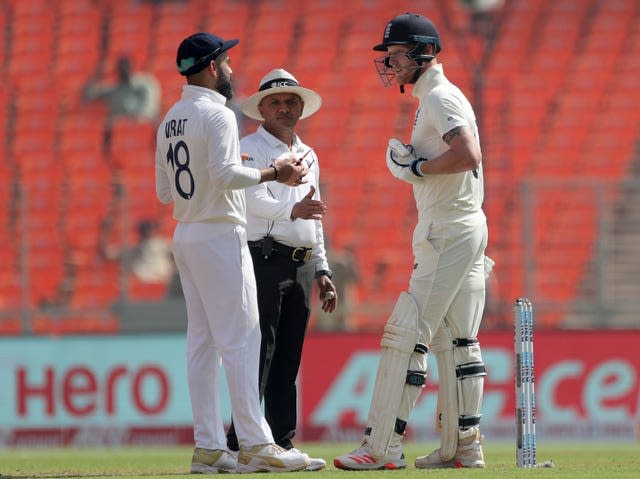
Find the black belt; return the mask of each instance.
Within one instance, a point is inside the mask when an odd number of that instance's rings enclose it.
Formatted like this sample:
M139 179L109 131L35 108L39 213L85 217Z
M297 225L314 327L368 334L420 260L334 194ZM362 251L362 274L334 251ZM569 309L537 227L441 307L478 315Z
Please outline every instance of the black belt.
M288 257L295 262L306 262L311 258L312 248L298 247L294 248L275 241L273 241L272 251ZM262 248L263 240L258 240L256 241L248 241L247 243L249 247L256 248Z

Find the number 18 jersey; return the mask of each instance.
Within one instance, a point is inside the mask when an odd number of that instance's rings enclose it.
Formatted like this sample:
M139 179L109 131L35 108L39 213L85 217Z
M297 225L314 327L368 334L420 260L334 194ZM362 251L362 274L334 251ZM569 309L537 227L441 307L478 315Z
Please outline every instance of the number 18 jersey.
M179 222L229 222L246 225L246 204L243 188L260 183L260 173L256 170L241 165L238 130L234 112L225 106L225 97L216 91L193 85L184 85L181 99L167 113L157 130L155 167L156 175L156 194L161 203L174 203L173 217Z

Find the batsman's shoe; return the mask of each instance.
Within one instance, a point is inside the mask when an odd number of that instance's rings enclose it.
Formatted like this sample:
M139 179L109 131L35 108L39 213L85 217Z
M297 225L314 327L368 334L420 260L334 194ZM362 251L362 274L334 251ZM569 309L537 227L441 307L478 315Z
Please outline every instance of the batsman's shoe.
M359 448L347 454L334 458L334 466L339 469L348 470L388 470L405 469L407 465L401 445L390 446L385 457L381 459L376 458L372 453L369 444L365 441Z
M230 453L224 450L211 450L200 448L196 448L193 454L191 466L191 473L196 474L236 473L237 461Z
M482 445L484 438L478 433L474 436L472 436L463 442L459 442L455 455L451 460L443 461L440 455L440 448L427 455L416 458L414 466L418 469L464 468L484 468L485 464Z
M307 471L318 471L324 469L326 466L326 461L321 458L313 458L309 457L306 453L302 453L307 455L309 461L309 465L304 469ZM296 448L292 448L291 451L302 452Z
M261 444L248 449L241 449L238 455L238 465L236 471L240 473L271 472L283 472L298 471L306 469L310 462L307 455L295 449L287 450L275 444Z

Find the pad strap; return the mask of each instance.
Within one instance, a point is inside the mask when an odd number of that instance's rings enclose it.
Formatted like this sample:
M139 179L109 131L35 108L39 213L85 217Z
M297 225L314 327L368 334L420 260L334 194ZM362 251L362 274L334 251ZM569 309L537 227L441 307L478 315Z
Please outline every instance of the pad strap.
M417 353L428 354L428 348L426 345L419 343L417 343L414 348L414 352Z
M479 344L479 340L476 338L456 338L454 339L453 339L452 343L454 347L466 347L474 345Z
M419 387L423 387L426 381L426 371L418 370L408 370L406 378L406 384L413 386ZM428 354L428 348L425 344L417 343L414 348L413 352L418 354L422 354L424 355Z
M404 435L404 433L406 429L407 422L402 420L398 418L396 418L394 429L394 432L400 435ZM372 429L370 426L365 428L364 433L365 436L370 436L372 431Z
M418 387L423 387L426 381L426 371L412 371L407 371L406 384Z
M469 377L473 377L486 376L486 369L484 363L480 362L469 363L456 366L456 379L462 380Z
M471 415L465 416L460 416L458 421L458 425L461 430L465 430L475 426L479 426L481 418L481 415Z

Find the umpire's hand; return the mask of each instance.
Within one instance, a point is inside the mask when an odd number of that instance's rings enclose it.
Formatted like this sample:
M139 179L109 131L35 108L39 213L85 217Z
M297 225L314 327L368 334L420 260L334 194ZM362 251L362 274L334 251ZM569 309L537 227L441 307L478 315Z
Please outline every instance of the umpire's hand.
M312 184L309 191L305 197L294 205L291 212L291 219L295 219L297 218L302 219L321 220L327 209L325 204L321 201L312 199L315 192L315 188Z
M319 291L320 300L322 303L322 309L324 312L331 313L335 310L338 301L337 292L331 280L328 276L324 275L320 275L317 279Z

